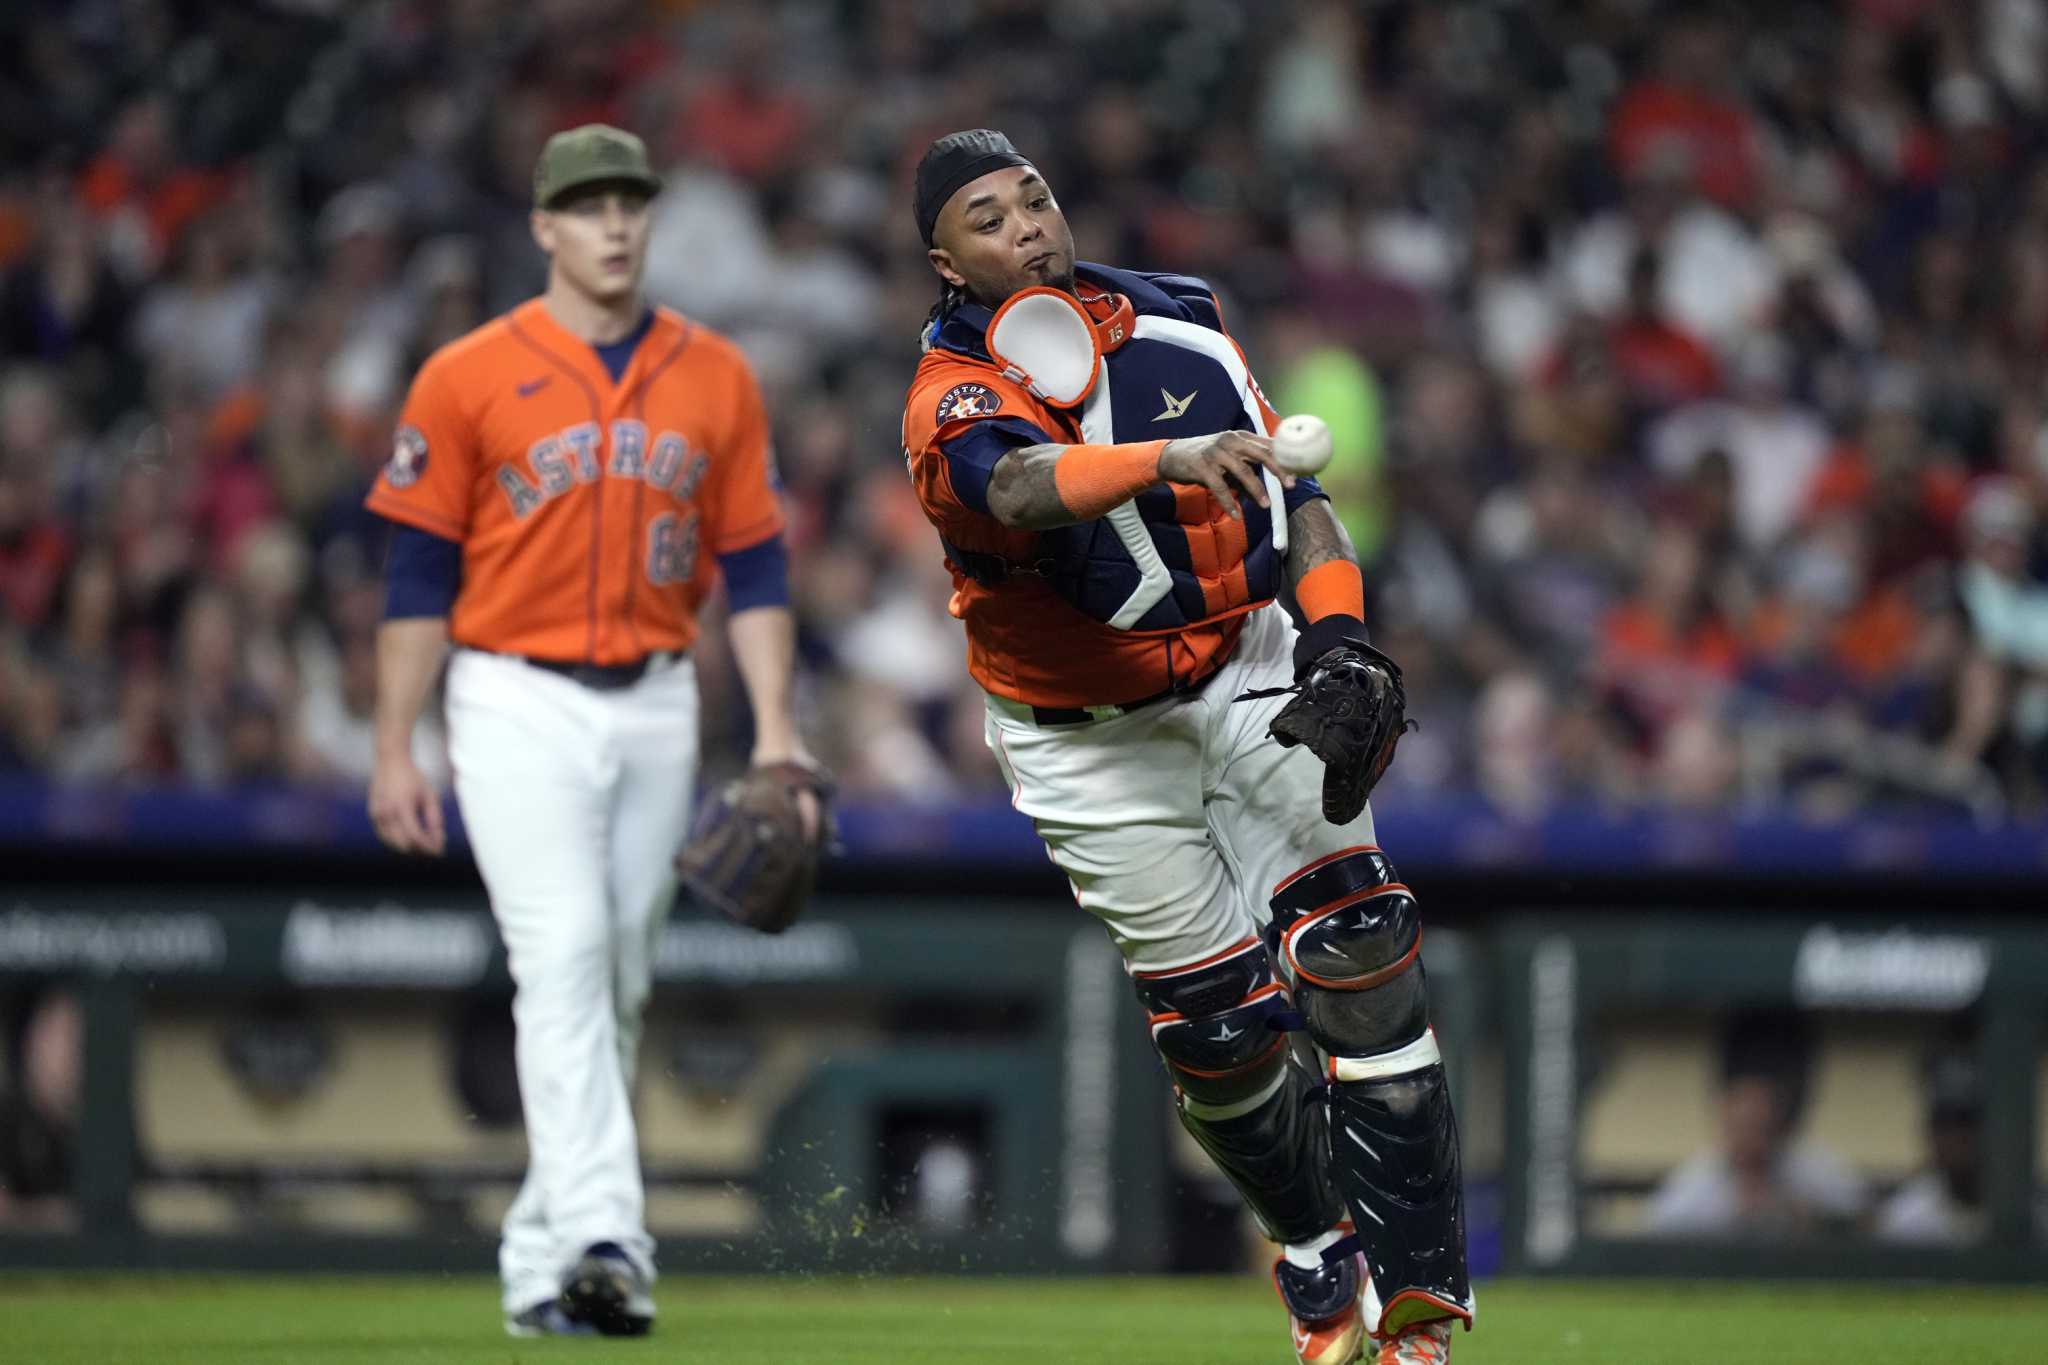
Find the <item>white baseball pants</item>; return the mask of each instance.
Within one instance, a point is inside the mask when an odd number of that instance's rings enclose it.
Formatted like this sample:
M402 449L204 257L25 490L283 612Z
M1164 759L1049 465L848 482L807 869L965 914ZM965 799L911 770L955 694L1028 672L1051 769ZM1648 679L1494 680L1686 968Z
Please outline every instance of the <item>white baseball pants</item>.
M1198 694L1082 725L1038 726L1026 705L990 696L985 734L1009 782L1016 807L1032 819L1054 862L1070 878L1079 904L1104 922L1132 970L1163 970L1195 962L1262 932L1275 885L1289 874L1324 855L1375 841L1369 805L1349 826L1330 826L1321 815L1322 763L1304 748L1282 748L1266 731L1287 696L1232 703L1246 689L1283 686L1292 681L1293 626L1280 606L1269 605L1252 612L1233 656Z
M451 662L446 690L451 759L462 816L509 959L515 989L516 1060L529 1147L528 1174L505 1219L500 1255L505 1309L513 1314L557 1293L563 1276L587 1245L615 1242L652 1278L653 1242L644 1227L644 1200L631 1092L655 942L678 887L671 863L686 827L698 760L698 691L689 660L654 666L630 688L602 692L512 658L464 649Z

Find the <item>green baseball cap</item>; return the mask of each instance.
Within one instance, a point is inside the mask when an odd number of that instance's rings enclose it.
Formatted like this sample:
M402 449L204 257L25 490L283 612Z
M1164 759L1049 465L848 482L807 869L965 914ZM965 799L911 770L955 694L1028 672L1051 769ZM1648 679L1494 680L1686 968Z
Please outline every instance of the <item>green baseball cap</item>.
M555 134L545 144L534 173L534 206L546 209L570 190L601 182L621 182L636 185L651 195L658 193L663 184L650 167L644 142L636 135L608 125L592 123Z

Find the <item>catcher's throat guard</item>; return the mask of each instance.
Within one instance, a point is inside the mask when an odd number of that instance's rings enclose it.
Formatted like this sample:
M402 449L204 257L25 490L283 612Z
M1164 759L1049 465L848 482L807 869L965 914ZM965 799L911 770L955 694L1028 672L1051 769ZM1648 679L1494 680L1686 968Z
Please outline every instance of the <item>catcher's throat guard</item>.
M1061 290L1040 286L1013 295L995 313L985 333L990 356L1004 368L1005 377L1025 387L1031 394L1058 408L1072 408L1082 403L1094 388L1102 371L1101 341L1094 324L1076 300Z

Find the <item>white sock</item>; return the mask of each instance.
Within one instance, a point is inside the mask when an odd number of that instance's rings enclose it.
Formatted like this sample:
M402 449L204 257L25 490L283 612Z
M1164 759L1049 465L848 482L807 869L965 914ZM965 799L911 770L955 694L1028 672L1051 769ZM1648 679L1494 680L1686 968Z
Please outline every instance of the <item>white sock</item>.
M1322 1252L1348 1234L1343 1229L1333 1229L1305 1243L1287 1243L1282 1252L1289 1263L1303 1269L1317 1269L1323 1264Z

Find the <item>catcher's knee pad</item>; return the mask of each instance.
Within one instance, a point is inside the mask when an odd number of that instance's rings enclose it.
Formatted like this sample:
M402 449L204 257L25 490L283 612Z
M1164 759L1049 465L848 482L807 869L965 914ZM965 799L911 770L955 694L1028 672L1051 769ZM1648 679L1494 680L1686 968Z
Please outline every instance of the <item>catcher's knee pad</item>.
M1377 848L1356 848L1315 863L1280 884L1272 901L1275 921L1309 1032L1328 1060L1330 1173L1353 1216L1371 1273L1367 1320L1375 1334L1386 1335L1418 1320L1471 1316L1458 1137L1440 1056L1428 1022L1419 915L1413 897Z
M1376 848L1364 846L1344 851L1306 867L1280 883L1271 902L1274 923L1309 1034L1325 1053L1336 1055L1378 1052L1403 1045L1422 1035L1428 1024L1424 979L1419 960L1421 929L1418 906L1408 888L1398 880L1390 861Z
M1328 1179L1328 1146L1323 1109L1309 1104L1311 1078L1290 1060L1285 1031L1297 1026L1284 985L1275 979L1268 950L1258 940L1248 940L1190 967L1134 974L1136 988L1149 1013L1155 1045L1175 1081L1181 1122L1237 1188L1269 1235L1281 1241L1302 1241L1317 1236L1343 1218L1343 1205Z
M1284 986L1275 979L1269 954L1261 942L1251 938L1187 967L1133 973L1136 990L1148 1013L1154 1043L1181 1093L1208 1104L1229 1104L1267 1088L1285 1058L1291 1005Z

